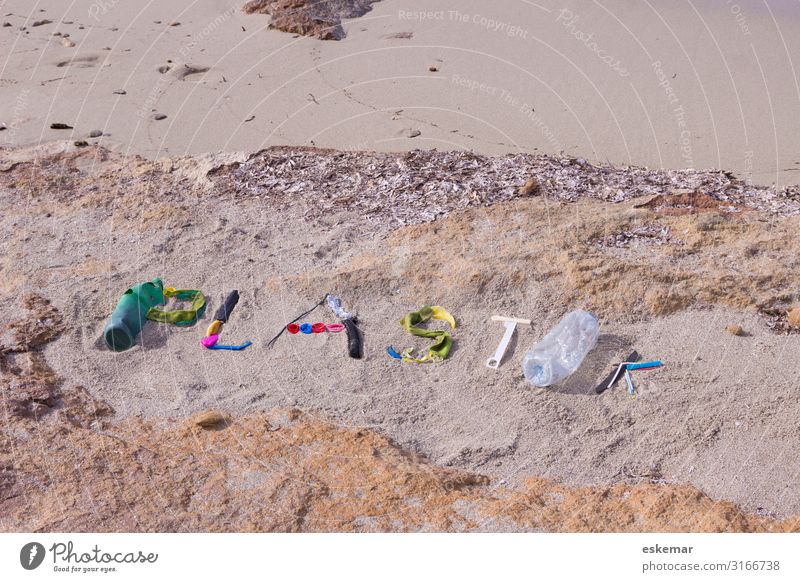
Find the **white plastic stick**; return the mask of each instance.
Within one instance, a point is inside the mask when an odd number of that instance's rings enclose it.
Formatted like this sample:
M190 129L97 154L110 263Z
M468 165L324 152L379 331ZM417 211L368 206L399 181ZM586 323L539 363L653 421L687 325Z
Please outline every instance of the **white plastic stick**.
M606 389L610 389L617 380L624 367L629 364L633 364L638 362L621 362L618 367L616 371L607 385Z
M517 323L525 325L530 325L530 320L515 318L500 316L492 316L492 321L499 321L503 322L505 328L505 332L493 356L489 358L486 364L488 368L498 369L515 330Z

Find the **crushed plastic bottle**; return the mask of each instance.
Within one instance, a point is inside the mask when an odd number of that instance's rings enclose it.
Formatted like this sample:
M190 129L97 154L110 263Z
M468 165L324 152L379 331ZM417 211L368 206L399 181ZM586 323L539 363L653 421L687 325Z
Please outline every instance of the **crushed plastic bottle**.
M599 334L599 324L596 316L586 311L576 310L569 313L539 342L533 346L523 359L523 370L526 379L537 387L545 387L558 383L576 371L587 354L595 347Z

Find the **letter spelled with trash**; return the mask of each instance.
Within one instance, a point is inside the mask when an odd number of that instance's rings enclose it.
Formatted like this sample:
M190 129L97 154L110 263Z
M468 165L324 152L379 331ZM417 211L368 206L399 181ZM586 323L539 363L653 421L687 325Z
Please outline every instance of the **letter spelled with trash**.
M535 386L544 387L558 383L576 371L587 354L595 347L599 334L599 323L593 314L579 309L569 313L539 342L533 346L523 359L523 371L526 379Z

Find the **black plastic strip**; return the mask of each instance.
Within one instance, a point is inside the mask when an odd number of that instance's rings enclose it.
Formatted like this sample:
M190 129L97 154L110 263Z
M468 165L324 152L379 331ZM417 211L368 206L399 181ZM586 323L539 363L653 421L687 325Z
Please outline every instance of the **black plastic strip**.
M230 316L239 300L239 294L237 290L233 290L227 297L222 305L215 311L214 320L218 320L223 323L227 323Z
M596 394L601 394L618 380L622 376L622 372L619 369L619 363L614 368L601 382L595 389ZM634 351L623 361L628 362L635 362L639 360L640 356L637 351Z

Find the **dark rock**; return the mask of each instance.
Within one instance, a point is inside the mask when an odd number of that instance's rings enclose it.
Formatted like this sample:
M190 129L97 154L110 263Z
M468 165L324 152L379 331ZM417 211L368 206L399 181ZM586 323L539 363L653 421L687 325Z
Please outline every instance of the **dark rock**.
M287 32L314 37L324 40L339 40L345 36L341 23L341 18L356 18L370 11L372 4L379 0L327 0L323 3L316 0L251 0L243 6L242 10L247 14L258 13L268 14L272 17L268 26Z

